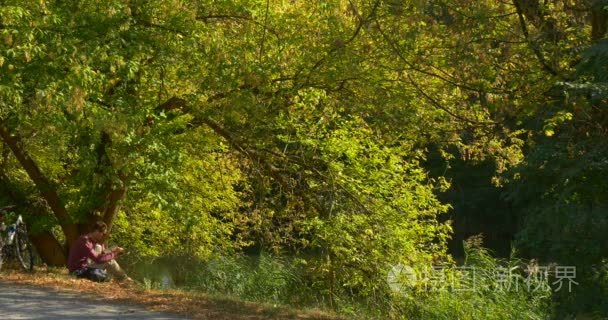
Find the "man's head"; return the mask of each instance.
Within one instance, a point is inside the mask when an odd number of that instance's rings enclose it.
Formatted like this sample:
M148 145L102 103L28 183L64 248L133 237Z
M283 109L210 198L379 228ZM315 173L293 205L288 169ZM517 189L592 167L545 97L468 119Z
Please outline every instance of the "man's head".
M92 230L89 234L89 236L92 240L96 242L100 242L103 238L107 232L107 228L106 224L102 221L97 221L92 225Z

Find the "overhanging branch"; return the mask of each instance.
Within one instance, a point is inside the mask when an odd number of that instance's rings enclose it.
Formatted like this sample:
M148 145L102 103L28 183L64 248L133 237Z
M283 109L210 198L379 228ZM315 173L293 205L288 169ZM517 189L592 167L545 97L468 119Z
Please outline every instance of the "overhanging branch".
M11 135L8 129L0 119L0 137L9 147L14 155L36 186L41 195L47 202L50 207L57 218L66 238L68 245L71 245L78 237L78 231L60 198L57 192L57 188L42 172L38 166L23 147L23 143L19 137Z

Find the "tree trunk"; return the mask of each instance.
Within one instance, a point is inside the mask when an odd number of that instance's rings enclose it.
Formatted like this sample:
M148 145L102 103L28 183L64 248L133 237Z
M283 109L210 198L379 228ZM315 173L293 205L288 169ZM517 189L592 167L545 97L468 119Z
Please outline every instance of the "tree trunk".
M50 266L65 266L67 261L67 256L64 249L57 239L48 231L45 231L34 235L30 235L30 239L35 247L38 254L44 263Z
M108 235L113 227L113 222L116 217L120 207L119 202L125 198L128 188L124 185L118 189L111 192L108 197L108 204L105 210L103 218L103 222L107 224Z
M11 135L7 127L0 120L0 136L4 142L8 145L14 155L21 165L25 170L36 186L41 195L46 201L57 218L65 236L68 248L77 239L79 235L77 227L72 221L67 211L61 201L55 187L52 182L45 177L35 162L23 148L23 142L17 137Z
M608 30L608 10L604 9L605 4L602 3L602 1L597 1L592 8L591 15L592 32L591 34L592 40L596 41L602 39Z

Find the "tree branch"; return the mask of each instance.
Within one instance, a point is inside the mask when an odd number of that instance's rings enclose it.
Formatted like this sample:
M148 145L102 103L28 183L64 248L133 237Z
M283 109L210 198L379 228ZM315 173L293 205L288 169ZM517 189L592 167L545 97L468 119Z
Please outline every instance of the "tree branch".
M284 188L290 190L294 190L304 198L308 197L301 191L297 191L297 185L303 186L307 188L306 182L291 182L284 175L286 171L278 168L268 158L260 153L265 152L277 157L283 161L294 163L313 172L320 178L326 177L326 174L318 170L318 166L307 164L303 161L292 158L266 149L256 150L249 148L236 138L227 130L214 120L208 117L195 116L194 124L204 124L211 128L214 132L223 138L238 152L247 157L254 163L260 164L264 171L274 179ZM172 110L179 109L183 112L189 112L186 101L180 98L172 97L168 101L157 107L157 111L164 110ZM338 187L343 191L345 195L356 203L365 213L372 213L359 198L347 189L344 185L338 184ZM307 200L311 204L320 212L324 211L318 202Z
M420 94L435 107L442 110L447 113L454 118L471 124L486 126L489 125L495 125L495 123L491 121L485 121L483 122L469 119L461 116L453 112L448 108L444 106L428 94L413 80L409 74L407 76L409 81Z
M555 76L559 76L558 72L549 65L546 60L540 49L530 38L529 33L526 22L524 17L524 13L521 6L520 0L514 0L513 2L516 8L517 16L518 14L521 29L524 36L529 46L536 56L544 70L551 74Z
M495 93L499 94L510 93L509 91L491 90L493 91L482 90L484 89L475 86L463 83L459 83L446 77L454 78L447 73L447 77L418 67L413 63L407 60L403 55L395 44L388 36L381 26L380 21L376 20L376 23L378 30L382 36L382 37L388 44L393 51L397 56L408 68L404 70L411 70L440 80L446 83L458 88L476 92L482 91L486 91L490 93ZM437 69L436 67L432 66L430 67ZM442 72L445 74L447 72Z
M62 229L65 235L69 247L78 237L78 231L66 209L59 197L56 186L49 180L43 174L35 162L23 148L23 143L18 136L12 136L2 120L0 120L0 136L4 142L8 145L14 155L36 186L41 195L45 199L57 218Z
M107 226L108 231L104 240L104 242L110 233L113 225L113 222L120 208L120 203L126 196L128 189L128 176L122 172L118 172L117 175L120 181L120 185L116 186L111 179L107 179L104 185L103 194L104 202L103 207L103 211L101 215L101 219ZM110 135L106 131L102 131L101 141L96 150L97 156L97 163L96 174L100 174L102 166L106 166L115 170L113 165L107 152L107 149L112 143ZM97 217L92 216L92 219L97 219Z
M105 209L103 213L102 222L106 223L108 232L106 236L107 237L112 229L113 223L120 208L120 201L124 200L127 194L128 188L127 184L128 180L127 176L123 174L119 174L119 178L121 181L121 185L112 189L107 196Z
M360 32L363 26L375 17L376 13L381 1L377 0L374 4L370 13L364 18L360 17L359 22L350 38L348 39L339 46L337 45L332 45L332 46L325 55L318 60L316 62L308 71L304 83L309 83L309 79L311 78L313 72L325 62L325 60L339 49L342 48L351 43L356 39Z
M252 18L248 16L235 14L212 14L210 15L204 15L196 16L195 20L202 21L208 23L213 20L231 20L239 22L249 22L257 25L262 27L266 30L272 34L278 39L280 39L279 33L275 30L262 23L259 22Z

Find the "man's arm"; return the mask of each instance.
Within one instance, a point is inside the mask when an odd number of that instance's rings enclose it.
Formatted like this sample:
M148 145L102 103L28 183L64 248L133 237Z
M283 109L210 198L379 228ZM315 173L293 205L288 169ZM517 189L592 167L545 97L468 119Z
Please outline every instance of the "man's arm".
M113 250L110 252L105 253L97 254L94 248L94 244L92 242L88 242L86 245L87 249L87 257L96 263L103 263L114 259L122 252L122 248L117 248Z

